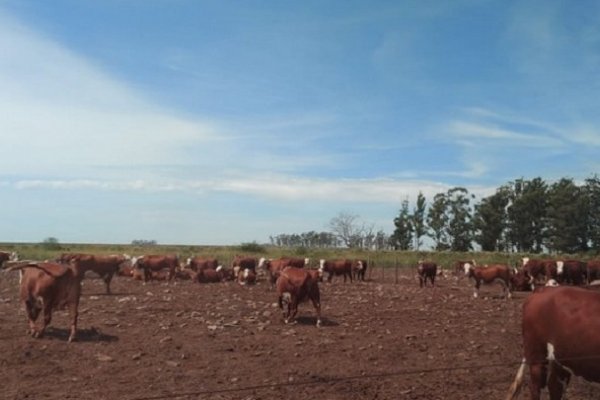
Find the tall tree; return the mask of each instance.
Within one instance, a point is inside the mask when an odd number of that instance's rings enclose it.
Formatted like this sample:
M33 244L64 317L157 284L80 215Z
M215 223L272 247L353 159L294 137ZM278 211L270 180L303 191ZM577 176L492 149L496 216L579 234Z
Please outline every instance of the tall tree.
M449 217L447 213L447 199L445 193L439 193L434 196L433 201L427 213L427 223L429 230L428 234L434 241L436 250L447 250L450 246L448 236L448 226Z
M412 248L413 230L409 208L409 203L407 198L402 203L399 215L394 220L395 229L392 235L392 242L395 249L402 250L408 250Z
M510 204L507 210L508 216L508 236L511 243L519 252L531 252L540 253L543 249L546 226L545 224L546 208L547 184L539 177L529 181L520 179L508 184L510 191Z
M425 223L426 199L422 193L423 192L419 192L415 206L413 212L411 219L413 229L414 245L415 250L419 250L422 243L421 238L427 233L427 229Z
M588 225L588 234L591 248L597 252L600 252L600 178L596 175L586 179L584 188L588 202L588 215L587 219Z
M506 241L504 235L507 223L507 213L506 209L509 202L510 189L506 187L501 187L492 195L481 200L479 204L475 205L475 212L473 222L473 226L475 230L474 240L480 245L483 251L504 251L508 250Z
M450 239L450 248L454 251L468 251L472 249L473 232L472 223L472 211L470 205L471 196L466 188L460 187L456 187L449 190L446 196L447 204L447 209L449 214L447 231Z
M550 186L547 198L547 211L546 215L547 227L547 239L546 244L549 250L566 253L571 253L588 250L588 200L584 190L580 189L571 179L563 178Z

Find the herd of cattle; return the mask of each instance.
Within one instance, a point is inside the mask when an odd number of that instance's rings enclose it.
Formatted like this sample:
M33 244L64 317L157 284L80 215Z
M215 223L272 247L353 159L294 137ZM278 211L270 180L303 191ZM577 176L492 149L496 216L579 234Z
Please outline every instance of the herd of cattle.
M318 284L327 273L326 281L331 282L334 276L343 276L344 281L364 280L367 267L367 260L320 260L317 268L309 268L310 259L289 257L271 259L242 256L235 256L229 268L221 265L216 258L192 257L181 263L177 255L147 255L136 257L125 255L100 255L77 253L64 253L51 262L19 261L16 253L0 252L0 266L5 265L5 271L20 271L20 298L25 306L29 322L30 334L34 337L41 337L51 320L53 310L68 308L71 320L69 341L74 340L76 335L79 301L81 293L81 282L87 271L95 272L105 282L106 292L110 294L110 283L115 275L126 276L141 281L182 279L202 283L236 281L243 285L256 283L258 273L265 273L270 284L277 292L279 305L286 323L294 323L299 303L310 300L313 304L317 314L317 326L321 325L320 308L320 294ZM43 311L43 323L41 328L36 327L36 320Z
M481 284L500 284L507 299L513 290L534 292L524 301L522 318L524 357L506 400L514 399L521 389L525 367L529 365L530 377L529 387L532 400L539 400L542 387L548 387L551 399L562 399L572 373L593 382L600 382L600 291L589 284L600 277L600 261L556 260L523 258L521 268L501 264L478 266L474 260L456 262L453 269L441 269L435 262L419 261L417 268L420 287L435 286L436 277L452 273L470 278L474 285L474 297L478 297ZM185 279L200 283L236 281L243 285L254 284L259 273L266 274L271 287L276 290L285 323L294 323L299 303L311 300L317 315L317 326L321 326L321 310L319 284L327 273L326 281L330 282L334 276L343 276L344 281L363 280L369 263L365 260L322 260L311 269L309 259L289 257L272 259L236 256L227 268L214 258L193 257L182 262L176 255L146 255L139 257L69 253L62 254L56 260L40 262L20 261L15 253L0 252L0 264L5 271L20 271L20 297L28 315L30 334L34 337L41 337L50 322L53 309L68 308L71 320L69 341L75 340L82 279L87 271L93 271L103 279L106 285L106 292L110 294L110 284L114 275L127 276L140 281ZM43 310L43 324L41 328L36 327L36 321Z

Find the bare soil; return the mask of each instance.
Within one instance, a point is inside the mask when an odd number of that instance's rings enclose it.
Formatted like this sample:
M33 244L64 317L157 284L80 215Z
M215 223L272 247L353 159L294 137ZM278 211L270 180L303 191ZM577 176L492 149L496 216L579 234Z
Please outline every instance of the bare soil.
M528 293L517 293L511 301L500 298L500 287L483 287L480 299L474 299L468 280L455 278L439 279L438 288L419 289L413 270L405 270L398 277L388 271L388 278L375 271L367 282L345 284L341 278L320 285L324 320L322 328L315 327L315 313L310 302L300 305L298 325L283 324L274 293L264 281L252 286L241 286L235 283L195 284L188 281L142 283L121 276L112 282L113 295L105 295L102 280L85 278L81 300L78 342L67 343L69 320L66 312L55 312L51 327L42 339L28 337L25 311L18 299L18 273L0 273L0 398L11 399L276 399L307 398L351 400L360 399L504 399L522 357L520 327L521 303ZM569 387L569 400L600 398L593 386L576 378Z

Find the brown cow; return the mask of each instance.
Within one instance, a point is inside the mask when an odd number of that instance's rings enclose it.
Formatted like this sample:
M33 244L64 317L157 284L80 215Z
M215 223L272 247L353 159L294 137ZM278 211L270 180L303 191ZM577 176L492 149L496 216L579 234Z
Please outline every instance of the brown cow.
M460 276L464 273L466 265L470 265L472 267L477 267L476 261L474 260L459 260L454 263L454 271L456 275L456 276Z
M345 283L348 276L351 282L353 281L352 274L352 261L347 259L327 260L321 259L319 269L323 272L321 273L328 272L327 282L331 282L334 275L343 275Z
M588 284L596 280L600 279L600 260L596 259L595 260L591 260L586 263L586 275L588 280Z
M514 269L510 277L510 281L513 291L531 291L530 277L528 275L525 271L521 270Z
M246 268L239 272L237 277L238 281L241 285L247 285L256 283L256 274L252 269Z
M491 265L483 267L473 267L469 265L465 265L464 272L467 277L473 279L475 283L473 296L476 298L478 297L481 284L487 284L500 283L506 298L511 298L511 286L510 281L511 271L509 267L505 265Z
M587 282L587 270L586 263L582 261L569 259L570 260L564 260L556 261L557 268L556 277L557 282L561 284L569 284L573 285L580 286Z
M419 283L421 288L427 285L427 279L429 279L431 283L432 287L435 287L435 278L437 274L437 269L438 267L436 263L432 262L419 261L417 269L419 279Z
M219 265L217 258L210 258L197 256L195 257L188 258L186 263L186 267L190 268L194 271L198 271L209 268L215 270Z
M262 265L267 271L267 272L272 289L273 288L278 277L283 269L287 267L304 268L307 263L308 263L308 259L297 258L287 257L283 257L278 259L261 259Z
M86 271L91 271L99 275L105 283L106 287L106 293L110 295L110 284L113 277L120 269L125 264L129 264L130 260L122 255L112 255L106 256L100 255L78 254L73 254L66 258L70 258L70 262L74 264L80 273L84 275Z
M43 336L46 327L50 324L53 310L68 307L71 320L69 342L75 340L77 327L78 309L81 291L81 275L74 265L44 262L42 263L27 263L10 267L7 270L20 270L20 299L24 303L28 317L31 336L39 338ZM42 309L44 315L42 328L38 329L35 323Z
M522 310L522 327L524 358L510 389L507 400L514 399L522 387L525 367L529 365L530 378L529 385L531 400L539 400L543 388L547 385L550 395L550 399L557 400L562 398L572 374L582 377L590 382L600 382L600 318L589 317L600 315L600 292L581 288L561 286L563 287L545 287L539 288L525 300Z
M352 273L355 280L360 281L365 281L365 277L366 271L368 267L368 263L367 260L361 259L357 259L352 262Z
M256 273L257 259L253 257L242 256L236 255L232 261L231 267L234 272L235 279L237 278L240 271L242 271L246 269L250 269L255 275Z
M208 268L198 271L195 281L199 283L213 283L227 281L233 279L233 272L231 269L227 269L222 266L219 266L215 269Z
M544 279L544 284L550 279L557 279L557 266L556 261L552 260L536 259L531 259L528 257L523 257L522 260L522 268L530 278L530 283L533 290L535 286L535 282L539 280L543 275Z
M168 269L168 281L172 280L175 276L176 269L179 267L179 261L177 255L145 255L138 258L133 258L132 263L133 267L140 269L144 272L144 282L154 279L150 271L160 271L164 269Z
M276 283L278 298L278 303L283 313L283 318L285 323L295 323L295 317L297 313L299 304L304 301L311 300L316 311L317 315L316 327L321 326L321 313L320 294L318 284L319 270L308 270L291 267L287 267L281 273Z

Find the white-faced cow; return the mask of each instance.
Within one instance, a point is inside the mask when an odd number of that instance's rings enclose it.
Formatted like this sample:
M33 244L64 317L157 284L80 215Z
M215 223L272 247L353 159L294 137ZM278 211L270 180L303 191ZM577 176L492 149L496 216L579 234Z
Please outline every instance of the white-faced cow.
M278 303L283 313L283 318L285 323L295 323L295 319L298 309L298 305L302 302L310 300L315 308L317 316L316 326L321 326L321 310L320 295L318 283L319 270L309 270L291 267L287 267L281 273L276 282L278 298Z
M476 299L479 295L479 291L481 284L486 284L488 285L496 283L501 285L506 298L511 298L511 285L510 281L511 271L507 265L496 264L483 267L473 267L470 265L465 265L464 270L465 275L475 282L473 295Z
M569 259L567 260L562 260L556 261L557 270L556 275L557 275L556 279L558 283L580 286L587 282L587 270L586 263L582 261L578 260Z
M465 268L469 265L472 267L477 267L476 261L474 260L459 260L454 263L454 271L456 275L457 276L461 277L463 273L464 275Z
M417 268L418 277L419 279L419 283L421 288L427 285L427 280L429 280L433 288L435 285L435 278L437 274L437 269L438 267L436 263L432 262L423 261L419 261Z
M234 272L235 278L238 278L239 273L246 269L250 269L256 275L256 268L258 263L257 259L253 257L243 256L236 255L232 261L231 267Z
M175 255L145 255L140 257L134 257L131 262L134 268L137 268L143 271L144 278L144 282L146 282L156 278L156 276L162 276L162 274L154 274L151 272L160 272L164 270L168 271L166 276L169 281L175 277L176 270L179 266L179 258Z
M319 268L322 274L326 271L328 274L327 281L331 282L334 275L336 276L343 275L345 283L348 277L351 283L353 281L352 272L352 261L347 259L327 260L321 259Z
M186 263L186 267L191 269L197 272L204 269L211 269L215 270L219 265L217 258L196 256L197 257L191 257L187 259Z
M365 276L368 266L368 261L363 259L357 259L352 261L352 274L355 280L360 281L365 281Z
M533 290L535 283L543 277L543 281L544 285L549 279L557 279L557 265L556 261L552 260L540 259L531 259L528 257L524 257L522 260L522 267L524 272L530 277L530 282Z
M74 265L43 262L45 263L25 263L10 267L6 270L20 270L20 298L25 306L29 322L30 334L35 338L43 337L46 327L50 324L53 310L68 308L71 319L69 342L75 340L77 327L78 309L81 291L81 275ZM43 324L41 328L36 328L36 319L43 310Z
M600 292L581 288L562 286L560 287L540 287L524 301L522 312L522 327L524 358L509 392L507 400L515 399L522 386L525 367L529 366L530 377L529 386L531 400L540 400L541 390L547 386L552 400L562 399L572 374L580 376L589 381L600 383L600 318L594 317L600 315Z

